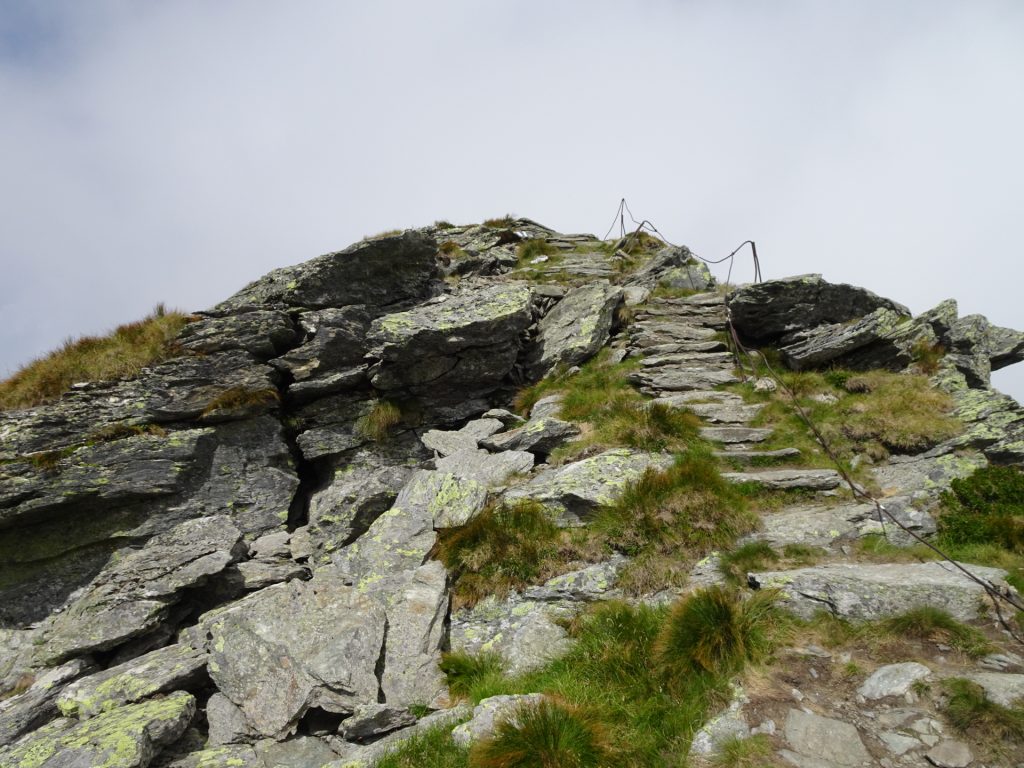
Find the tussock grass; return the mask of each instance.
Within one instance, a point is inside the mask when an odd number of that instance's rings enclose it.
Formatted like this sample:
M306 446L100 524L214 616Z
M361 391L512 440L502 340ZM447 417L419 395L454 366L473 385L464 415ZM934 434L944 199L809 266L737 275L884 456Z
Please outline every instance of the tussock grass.
M520 243L516 250L518 262L521 266L527 265L534 259L541 256L550 256L559 253L559 250L543 238L536 238L526 240Z
M110 334L100 337L86 337L66 341L61 348L30 363L0 384L0 410L27 408L55 400L68 390L73 383L125 379L137 375L142 368L156 364L179 353L174 340L191 317L180 312L167 310L159 304L152 314L140 321L119 326Z
M1000 747L1008 750L1011 744L1016 746L1018 753L1024 740L1024 708L1017 706L1011 708L1000 705L987 698L983 689L973 681L953 677L942 682L948 698L942 712L955 730L999 751Z
M377 442L383 442L390 436L391 430L402 421L402 411L399 405L390 401L381 399L374 401L369 411L356 420L354 427L357 434Z
M208 418L242 409L257 408L276 405L280 400L280 393L275 388L266 388L251 390L244 387L233 387L225 390L210 401L202 413L200 418Z
M494 735L475 744L471 750L470 761L474 768L609 768L615 764L613 760L614 752L604 727L599 718L586 709L544 699L537 704L520 707L510 718L497 724Z
M882 626L885 631L896 637L906 637L943 643L972 658L979 658L993 651L994 647L979 630L958 621L941 609L929 606L924 606L884 621Z
M375 763L374 768L468 768L468 749L457 746L451 737L451 726L437 726L404 741L397 747Z
M484 652L476 655L461 652L450 652L443 655L440 667L446 676L450 693L457 697L469 699L476 702L501 692L504 681L504 662L498 654Z
M482 223L484 227L496 229L504 229L510 227L515 222L516 218L515 214L510 213L500 217L485 219Z

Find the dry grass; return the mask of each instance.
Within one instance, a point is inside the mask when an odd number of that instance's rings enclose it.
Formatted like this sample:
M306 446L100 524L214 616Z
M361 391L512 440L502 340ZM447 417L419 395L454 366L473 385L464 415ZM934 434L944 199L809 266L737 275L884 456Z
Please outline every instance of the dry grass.
M137 375L143 369L179 353L174 341L184 325L190 321L189 316L177 311L169 311L159 304L151 315L140 321L120 326L106 336L69 340L59 349L30 363L0 384L0 410L27 408L56 400L75 383L124 379Z
M402 421L402 411L399 405L387 400L375 400L369 411L355 422L355 432L364 437L377 442L382 442L390 436L391 430Z
M243 387L230 387L211 400L202 413L201 418L208 419L243 409L272 406L278 403L280 399L280 394L276 389L266 388L255 390L250 390Z

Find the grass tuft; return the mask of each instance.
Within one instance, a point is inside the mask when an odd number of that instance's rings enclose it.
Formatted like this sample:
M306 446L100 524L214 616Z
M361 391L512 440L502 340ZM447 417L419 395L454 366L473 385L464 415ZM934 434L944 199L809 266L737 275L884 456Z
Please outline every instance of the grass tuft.
M509 227L515 222L516 218L515 214L510 213L501 217L485 219L482 223L484 227L495 229L504 229Z
M280 393L275 388L264 388L256 390L251 390L244 387L232 387L225 390L211 400L201 414L201 418L208 418L243 409L264 407L276 405L280 400Z
M504 663L499 654L484 652L474 655L459 651L444 654L439 667L446 676L448 688L452 695L477 702L499 691L503 678Z
M952 726L959 732L985 744L993 746L1010 742L1020 744L1024 739L1024 707L1005 707L988 699L983 689L977 683L961 678L953 678L943 681L943 686L948 697L944 710L944 714Z
M458 746L451 738L451 725L439 725L424 732L416 734L405 740L374 764L374 768L468 768L468 749Z
M375 400L368 412L356 420L354 427L357 434L365 438L378 442L383 442L390 436L391 430L402 421L402 409L396 404L387 400Z
M958 621L941 609L929 606L923 606L887 620L883 624L885 631L897 637L906 637L943 643L973 658L979 658L993 651L994 647L979 630Z
M66 341L61 348L30 363L0 384L0 410L27 408L56 400L75 383L125 379L137 375L143 368L165 360L180 352L173 342L190 317L180 312L167 310L159 304L152 314L138 322L122 325L104 337L87 337Z
M613 751L606 733L599 719L586 710L550 700L544 700L537 704L520 707L509 719L498 723L492 736L475 744L470 753L470 763L476 768L602 768L613 765Z
M532 260L541 256L549 256L559 253L558 249L551 245L543 238L527 239L519 244L516 251L519 264L524 266L529 264Z
M783 764L776 759L774 747L769 737L763 734L758 734L752 737L744 738L734 737L723 742L718 748L718 752L710 761L711 768L780 768Z

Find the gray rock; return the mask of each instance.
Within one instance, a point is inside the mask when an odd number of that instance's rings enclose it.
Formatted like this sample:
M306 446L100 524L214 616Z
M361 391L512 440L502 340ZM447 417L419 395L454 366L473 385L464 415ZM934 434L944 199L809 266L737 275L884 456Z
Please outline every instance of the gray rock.
M941 492L948 489L952 480L969 476L978 468L986 464L985 456L973 451L960 451L955 453L925 454L914 456L893 456L883 464L871 469L871 474L884 495L898 494L909 496L915 499L936 499Z
M504 494L504 500L510 503L525 499L536 501L545 506L561 526L581 526L598 507L613 503L629 482L639 479L647 469L663 470L671 466L673 459L666 455L646 453L627 449L611 449L600 454L565 466L543 471L527 484L511 489Z
M343 758L323 765L322 768L370 768L378 763L384 756L401 747L406 740L434 729L451 726L469 717L472 710L468 705L459 705L450 709L434 712L422 718L414 725L388 734L370 744L364 746L351 744L340 745L334 741L333 746L344 750Z
M550 416L532 417L525 425L507 432L498 433L478 441L481 447L494 451L525 451L540 457L546 457L555 449L580 433L580 428L575 424Z
M921 606L937 607L964 621L977 618L984 609L984 590L950 565L939 562L926 563L862 565L856 564L830 564L786 571L749 574L748 579L753 587L780 589L782 606L805 618L810 618L818 611L824 610L842 618L870 620L891 617ZM1006 588L1004 570L967 564L970 572L1000 588Z
M494 454L482 449L457 452L438 460L436 464L437 471L450 474L461 479L475 481L485 486L503 485L513 475L528 472L533 468L535 460L533 454L525 451L505 451Z
M811 330L798 342L781 347L780 352L785 363L792 369L801 370L818 367L878 341L897 327L900 323L909 320L909 316L885 307L880 307L852 324L841 323L819 326Z
M58 719L33 732L17 743L0 749L0 764L20 768L77 768L81 766L103 766L107 768L145 768L163 747L176 741L184 732L195 713L195 700L189 693L177 692L167 697L118 708L83 722L65 719Z
M607 342L616 307L622 302L623 293L621 288L600 282L571 289L538 324L538 333L532 345L525 353L528 376L532 379L541 378L557 365L570 366L586 361L599 351Z
M486 419L496 419L502 422L504 428L512 428L524 424L526 420L520 416L505 409L498 408L491 409L482 414L481 418Z
M931 675L931 669L914 661L883 666L871 674L857 689L858 694L869 700L874 700L894 696L904 696L911 690L914 684L927 678Z
M197 680L206 665L206 653L181 645L172 645L151 652L125 663L79 679L67 687L56 699L57 706L65 717L90 718L125 704L135 703L158 694L187 688Z
M1010 707L1018 705L1024 697L1024 674L1018 674L987 672L974 672L966 675L967 678L981 686L984 690L987 697L994 702L1003 706Z
M974 758L969 746L963 742L951 740L943 740L925 754L928 761L939 768L966 768L973 762Z
M221 571L245 552L241 534L225 516L216 516L187 521L152 539L141 549L127 552L107 570L101 573L84 593L55 618L47 634L46 644L40 649L45 660L59 661L87 651L105 650L154 628L184 589L195 586Z
M671 246L662 249L643 266L635 271L626 282L629 286L645 288L649 290L660 284L668 287L702 291L707 290L715 285L715 281L706 265L695 257L689 249L684 246Z
M444 504L438 503L437 495L419 492L424 488L429 491L429 484L414 482L415 476L398 496L393 507L378 517L362 537L332 556L332 562L343 572L362 585L371 584L389 575L417 568L425 562L437 539L434 527L434 515L445 512ZM452 486L455 492L458 486Z
M615 553L609 560L584 567L552 578L540 585L528 587L523 591L523 597L528 600L547 601L561 600L583 602L608 598L616 583L619 571L629 560L625 557Z
M505 428L503 422L497 419L489 419L485 418L469 422L459 430L453 431L431 430L422 435L421 440L426 448L439 454L444 457L458 452L477 449L479 440L486 438Z
M190 753L173 759L160 768L265 768L263 761L257 758L255 751L251 745L232 745L230 746L215 746Z
M218 689L242 711L251 730L267 737L281 739L293 733L299 719L312 706L339 713L350 713L356 704L377 701L380 686L375 670L383 648L386 619L381 599L346 585L331 569L321 569L310 582L294 581L262 590L234 610L224 611L209 622L209 673Z
M276 531L254 539L249 546L249 554L256 559L269 560L286 559L290 557L289 539L291 535L286 531Z
M827 324L843 323L863 317L882 307L908 318L911 313L904 307L861 288L843 284L832 284L824 281L820 275L812 274L770 281L744 286L730 293L727 298L734 326L743 337L759 343L772 342L793 331L810 329Z
M705 427L701 429L701 434L706 440L730 444L742 444L763 442L771 436L773 430L766 428L752 428L744 427L724 426L722 427Z
M350 306L337 309L328 309L304 314L302 324L313 334L306 342L270 362L276 369L288 373L292 381L287 393L292 400L305 400L352 388L365 381L365 367L363 359L367 351L366 335L370 322L370 315L363 306Z
M432 519L434 528L458 527L466 524L482 510L486 504L488 493L487 488L476 481L437 471L421 470L414 473L396 500L395 506L409 512L422 510Z
M763 408L763 404L753 404L749 405L733 402L707 403L692 403L680 402L672 396L659 398L653 401L663 403L675 407L684 407L708 423L717 424L745 424L753 420Z
M560 416L561 407L564 397L562 393L556 393L541 398L534 404L530 411L530 420L537 420L549 416L554 417Z
M890 753L898 756L902 755L911 750L919 748L924 745L919 739L892 731L883 731L878 734L878 738L883 743Z
M750 472L725 472L721 475L731 483L751 483L767 489L802 489L819 491L835 489L843 483L842 478L837 471L825 469L782 469L778 470L765 470Z
M493 390L512 369L520 348L520 335L532 322L530 291L524 287L515 285L499 285L455 296L408 311L384 316L373 321L368 337L373 356L381 362L371 370L371 384L382 392L405 392L449 402L483 395Z
M852 766L871 765L872 761L855 726L839 720L828 718L794 709L790 709L787 715L784 731L785 738L794 752L804 756L815 758L837 766Z
M30 687L22 693L0 702L0 745L12 743L23 734L40 727L58 715L56 700L68 684L94 668L91 662L81 659L75 659L59 667L47 670L37 676Z
M694 735L689 752L690 757L710 757L718 754L723 744L734 739L744 739L751 735L750 729L742 710L748 699L741 688L734 686L732 697L726 709L709 719Z
M407 231L399 235L364 240L338 252L323 255L298 265L275 270L252 283L216 307L216 311L224 313L237 312L253 307L277 307L292 306L312 308L335 307L358 304L384 306L407 300L423 298L431 292L439 275L436 263L436 243L431 237L416 231Z
M249 723L243 711L226 696L219 691L210 696L206 706L206 713L208 724L208 745L213 746L220 746L241 743L249 743L256 740L260 736Z
M745 464L753 463L765 460L777 460L796 457L800 455L800 451L795 448L785 448L781 449L761 451L753 450L739 449L720 451L715 451L714 455L718 458Z
M639 386L645 393L657 395L667 391L691 391L704 390L725 384L738 383L740 380L731 369L715 369L705 368L695 363L692 367L685 368L675 367L664 367L632 372L629 377L631 381Z
M345 739L352 741L359 741L370 737L377 736L414 724L417 719L407 709L386 704L374 703L356 706L352 715L343 721L340 730Z
M291 318L283 311L257 310L239 314L216 317L203 317L184 326L177 340L182 347L196 353L207 354L235 349L244 350L262 361L273 357L294 346L299 338Z
M257 758L267 768L305 768L318 767L337 759L338 755L323 740L310 736L300 736L284 742L265 740L257 742L254 747Z
M494 696L484 699L473 709L473 715L471 720L456 727L452 732L452 740L460 746L467 747L479 740L491 736L500 722L515 722L516 713L523 707L539 705L545 698L540 692L531 694Z
M259 589L277 583L289 581L296 578L307 578L310 570L305 566L292 561L270 562L253 560L239 563L231 567L237 573L241 589L249 591Z
M995 371L1024 360L1024 332L990 325L988 332L988 342L991 370Z

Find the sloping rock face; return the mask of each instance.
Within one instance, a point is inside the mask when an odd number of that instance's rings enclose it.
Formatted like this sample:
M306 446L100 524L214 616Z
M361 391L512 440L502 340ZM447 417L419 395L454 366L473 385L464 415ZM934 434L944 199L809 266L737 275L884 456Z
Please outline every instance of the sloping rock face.
M646 473L667 469L676 458L662 451L589 444L593 426L568 421L558 392L538 400L527 419L511 412L517 390L548 375L557 384L603 350L600 366L622 363L639 391L703 419L702 435L734 469L725 479L801 499L767 518L751 540L848 556L851 544L879 534L900 547L913 539L879 523L871 505L825 501L844 490L834 470L799 466L799 449L757 446L773 437L770 427L752 425L765 408L717 387L741 381L725 341L729 311L746 340L779 344L789 367L914 367L923 349L945 348L933 380L954 397L965 433L922 455L894 457L872 471L890 512L915 536L935 534L934 501L951 480L991 461L1024 462L1024 409L987 387L989 372L1024 357L1024 335L974 316L959 318L953 301L918 316L869 292L810 276L748 287L722 298L709 272L686 247L627 254L588 235L563 235L528 219L503 219L483 225L430 227L383 236L266 275L185 325L173 357L129 380L76 385L56 403L0 414L0 765L24 768L87 766L182 768L369 765L402 740L440 724L450 729L473 713L453 705L439 664L445 650L498 654L511 674L534 670L572 648L571 620L592 603L622 599L669 603L670 589L632 598L633 562L619 550L574 553L553 578L452 610L453 574L435 558L446 541L497 505L528 503L562 527L583 526ZM807 615L822 608L849 618L887 616L911 604L938 605L963 618L979 615L978 591L931 565L826 564L750 575L758 586L779 589L791 610ZM779 719L782 754L796 764L812 764L827 742L860 762L863 727L807 713ZM1000 702L1016 698L1022 686L1014 658L995 655L972 678ZM862 689L865 702L910 696L922 670L890 680L883 669ZM769 733L745 721L739 696L726 714L706 729L708 756L728 733ZM902 732L885 737L911 757L920 757L927 743ZM692 587L721 580L710 556L691 573ZM543 239L545 257L522 264L520 243ZM970 567L1002 588L1003 572ZM863 739L875 758L879 740Z

